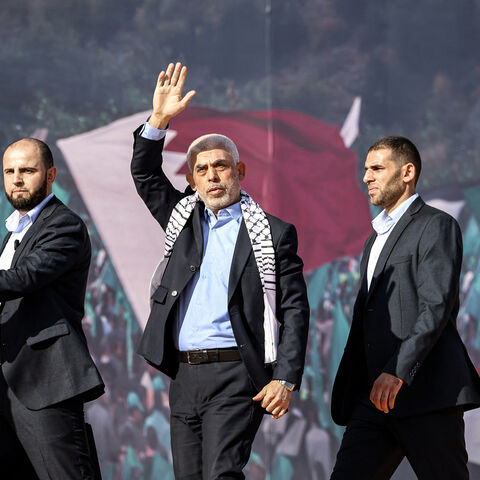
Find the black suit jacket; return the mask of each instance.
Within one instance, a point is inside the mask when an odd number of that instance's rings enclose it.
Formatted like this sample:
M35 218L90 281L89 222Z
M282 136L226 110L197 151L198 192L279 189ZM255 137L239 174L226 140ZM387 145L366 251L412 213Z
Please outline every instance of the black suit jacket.
M0 299L2 303L0 317L1 367L7 383L20 401L28 408L37 410L77 396L85 400L96 398L103 392L103 382L89 354L81 323L84 312L84 301L91 251L87 230L82 220L54 196L42 210L36 220L26 233L16 250L10 270L0 270ZM9 237L4 240L2 251Z
M366 273L369 254L376 237L375 231L366 241L361 264L361 286L355 303L351 330L335 381L332 394L332 417L336 423L343 425L347 423L354 405L362 396L366 399L375 379L384 371L405 381L398 395L394 408L389 415L407 416L462 405L467 409L480 406L480 379L470 360L456 328L456 319L459 308L459 282L462 260L462 239L458 224L450 215L426 205L419 196L412 204L394 227L378 259L370 288L367 289Z
M264 366L264 332L263 328L264 306L261 282L245 224L241 223L232 261L228 290L228 309L234 335L242 357L255 387L259 390L274 377L300 385L303 370L307 339L309 313L305 282L302 273L303 264L297 253L297 237L294 226L267 214L271 228L276 256L277 296L276 314L281 326L276 366ZM147 361L171 377L175 377L178 365L174 347L172 330L179 297L201 264L203 245L201 217L204 213L204 205L199 201L176 242L160 285L152 296L152 309L138 351ZM162 171L162 158L163 140L156 142L140 137L137 130L134 135L134 150L131 169L137 191L154 217L165 230L173 208L181 198L194 192L188 187L184 193L176 190Z

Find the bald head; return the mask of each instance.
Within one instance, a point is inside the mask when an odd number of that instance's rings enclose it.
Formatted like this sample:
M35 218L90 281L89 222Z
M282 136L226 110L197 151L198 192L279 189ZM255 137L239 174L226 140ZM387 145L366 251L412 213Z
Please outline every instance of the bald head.
M16 210L18 210L22 216L37 205L52 192L52 185L55 180L57 171L55 166L53 166L53 158L50 149L44 142L30 138L24 138L9 145L5 151L3 157L3 172L5 193L8 200Z
M46 170L54 166L53 156L51 151L47 144L40 140L30 137L26 137L13 142L6 148L4 155L11 149L24 149L32 151L37 153L41 159L44 164Z

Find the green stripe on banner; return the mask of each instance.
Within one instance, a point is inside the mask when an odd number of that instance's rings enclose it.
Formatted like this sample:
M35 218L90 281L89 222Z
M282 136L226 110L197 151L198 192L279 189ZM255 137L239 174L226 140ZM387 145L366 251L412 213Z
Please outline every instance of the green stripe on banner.
M56 182L52 184L52 190L55 196L60 200L66 205L68 205L70 198L70 193L58 184L58 182Z
M477 222L480 224L480 186L476 186L467 189L463 192L466 200L474 215Z

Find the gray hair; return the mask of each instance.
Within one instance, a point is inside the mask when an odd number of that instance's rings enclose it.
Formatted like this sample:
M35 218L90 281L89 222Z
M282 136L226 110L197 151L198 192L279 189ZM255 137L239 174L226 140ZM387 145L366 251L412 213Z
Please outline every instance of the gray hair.
M222 149L228 152L232 157L235 164L239 164L239 154L235 143L229 138L220 134L213 133L201 136L192 142L187 151L187 160L190 171L192 172L196 156L199 153L207 150L218 149Z

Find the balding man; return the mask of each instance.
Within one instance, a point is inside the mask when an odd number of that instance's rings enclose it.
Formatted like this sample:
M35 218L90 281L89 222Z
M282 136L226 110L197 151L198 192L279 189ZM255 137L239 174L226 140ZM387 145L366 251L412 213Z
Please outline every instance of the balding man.
M3 242L0 259L0 470L2 479L93 479L95 474L87 441L83 412L83 403L100 395L103 391L103 382L89 354L81 323L84 311L84 301L91 251L87 230L81 219L52 194L52 186L57 172L50 149L46 144L38 140L27 138L11 144L6 150L3 157L4 186L7 199L16 210L5 220L8 233Z
M166 71L160 73L153 101L153 113L147 124L135 132L132 171L137 190L152 214L166 232L165 258L155 276L151 312L138 352L151 364L171 377L170 393L172 449L176 479L243 479L242 470L249 458L252 443L265 410L278 419L285 414L293 391L299 387L304 365L309 313L301 260L297 255L297 237L294 227L264 212L240 186L245 174L245 166L239 159L237 148L231 140L220 134L205 135L193 142L186 155L191 172L186 176L190 186L182 193L173 187L162 170L163 139L169 121L184 109L195 93L191 91L181 97L187 68L170 64Z

